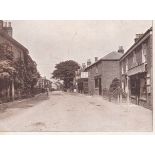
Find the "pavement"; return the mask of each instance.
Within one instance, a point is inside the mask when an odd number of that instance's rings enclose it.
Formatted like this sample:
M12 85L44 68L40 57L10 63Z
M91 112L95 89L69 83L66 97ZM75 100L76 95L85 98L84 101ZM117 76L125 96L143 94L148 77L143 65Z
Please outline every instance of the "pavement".
M48 97L44 94L38 96L30 99L21 101L17 101L14 103L9 103L9 106L0 112L0 131L3 132L52 132L50 131L59 132L152 132L152 111L143 107L135 105L129 105L114 103L112 103L98 96L89 96L81 94L73 93L68 93L59 91L50 93Z

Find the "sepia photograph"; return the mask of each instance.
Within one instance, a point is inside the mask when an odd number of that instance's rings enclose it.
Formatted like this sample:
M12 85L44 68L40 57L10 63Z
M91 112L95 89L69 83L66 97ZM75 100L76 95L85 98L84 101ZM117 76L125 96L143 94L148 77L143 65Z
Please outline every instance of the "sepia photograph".
M0 21L0 132L153 132L153 41L153 21L149 20L6 20L4 19Z

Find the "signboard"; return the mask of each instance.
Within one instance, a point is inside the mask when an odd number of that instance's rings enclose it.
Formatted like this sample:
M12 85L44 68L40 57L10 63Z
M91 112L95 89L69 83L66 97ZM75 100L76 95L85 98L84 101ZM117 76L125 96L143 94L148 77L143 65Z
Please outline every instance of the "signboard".
M140 73L147 71L145 69L145 64L143 64L141 65L136 67L129 70L127 73L128 76L134 75Z
M88 78L88 72L81 72L81 78Z

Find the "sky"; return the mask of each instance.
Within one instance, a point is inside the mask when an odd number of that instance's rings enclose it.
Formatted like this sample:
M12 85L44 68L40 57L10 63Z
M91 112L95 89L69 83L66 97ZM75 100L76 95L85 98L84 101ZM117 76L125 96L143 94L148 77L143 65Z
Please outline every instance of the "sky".
M62 61L73 60L79 63L80 65L87 62L87 59L91 59L92 64L95 61L94 58L95 57L101 58L107 54L113 51L117 51L119 46L123 46L125 51L131 47L134 42L135 34L139 33L143 33L152 26L152 21L135 21L137 20L131 21L120 21L116 20L114 21L96 20L98 21L92 20L72 20L68 21L62 20L16 20L12 21L13 33L13 38L15 39L23 45L28 49L31 57L37 64L38 71L40 72L41 76L45 76L49 79L55 67L55 65Z

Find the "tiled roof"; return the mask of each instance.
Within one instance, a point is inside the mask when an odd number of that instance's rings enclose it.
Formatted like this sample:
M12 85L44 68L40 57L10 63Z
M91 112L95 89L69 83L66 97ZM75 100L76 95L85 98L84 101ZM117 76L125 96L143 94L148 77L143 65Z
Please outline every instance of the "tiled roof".
M123 55L122 53L116 52L112 52L106 55L102 58L100 59L96 62L92 64L86 68L85 67L85 71L91 67L92 66L102 61L115 61L120 59Z
M103 60L119 60L123 54L118 52L112 52L108 54L102 58L100 59Z
M134 50L135 47L136 49L136 47L145 37L149 37L151 32L152 32L153 29L151 28L153 27L149 28L137 41L127 50L128 51L123 54L125 55L122 55L122 57L120 59L121 62L128 54Z
M2 30L0 30L0 35L7 39L9 41L13 44L24 50L24 51L28 53L28 49L26 48L21 44L13 38L6 33Z

